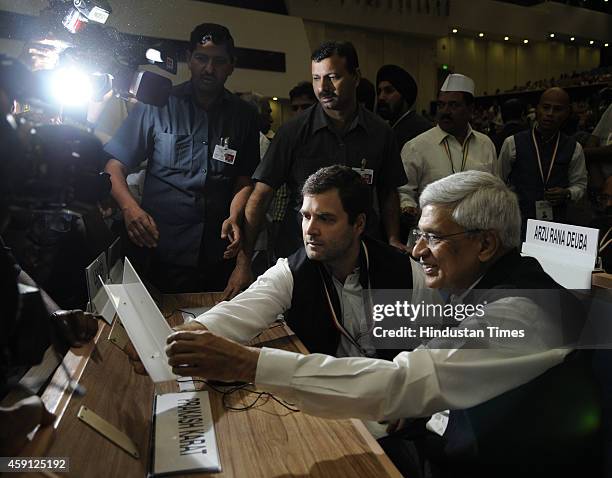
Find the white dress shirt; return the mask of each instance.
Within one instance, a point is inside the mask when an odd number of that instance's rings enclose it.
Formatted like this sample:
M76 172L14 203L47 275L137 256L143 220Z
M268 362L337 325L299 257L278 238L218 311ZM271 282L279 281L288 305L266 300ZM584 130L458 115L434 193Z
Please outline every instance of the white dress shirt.
M576 146L568 167L568 188L570 192L572 201L577 201L583 197L585 193L587 184L587 173L584 153L581 145L576 141ZM502 179L507 182L516 158L516 144L513 136L506 138L500 151L499 158Z
M246 290L238 295L230 301L221 302L205 313L194 319L216 334L240 342L247 342L267 328L282 314L290 308L293 290L293 277L286 258L281 258ZM343 326L354 337L361 337L360 344L367 352L372 353L376 350L372 344L365 315L361 285L359 281L359 268L346 278L344 285L334 278L334 283L341 305ZM338 357L361 356L361 351L342 334L337 351ZM414 290L425 291L424 278L421 266L411 260ZM432 300L420 295L417 299L416 291L413 300Z
M477 170L499 175L498 161L494 144L487 136L474 130L468 124L468 132L463 146L454 136L436 126L416 137L404 145L401 151L402 160L408 180L407 184L398 188L401 207L418 207L418 199L422 191L428 184L462 170ZM464 150L468 150L464 168L462 169Z
M262 348L257 366L255 382L261 389L281 395L297 404L302 411L316 415L340 418L359 418L373 420L426 416L449 409L462 409L474 406L525 383L561 362L569 351L549 348L557 336L557 322L527 298L510 297L486 305L486 325L526 330L520 350L509 348L506 342L492 338L480 340L481 349L459 349L419 348L411 352L402 352L392 361L358 357L337 358L321 354L304 355L276 349ZM246 342L268 327L276 318L290 307L294 280L285 258L280 260L246 290L231 301L221 303L195 319L214 333L241 342ZM424 289L424 278L421 266L411 260L414 286L412 301L419 302L419 289ZM478 321L467 319L461 323L460 328L482 327L483 318Z
M456 349L420 348L398 354L393 361L357 357L351 358L336 358L320 354L305 355L274 349L262 348L258 361L255 382L259 388L282 396L296 404L302 411L315 415L337 418L358 418L370 420L386 420L398 418L428 416L451 409L464 409L477 405L528 382L563 361L569 350L547 348L546 337L557 333L554 317L547 318L543 310L528 299L515 297L498 300L485 306L488 325L525 330L525 338L518 351L493 338L481 339L484 349ZM475 320L465 319L459 328L476 327ZM444 424L438 432L443 433Z

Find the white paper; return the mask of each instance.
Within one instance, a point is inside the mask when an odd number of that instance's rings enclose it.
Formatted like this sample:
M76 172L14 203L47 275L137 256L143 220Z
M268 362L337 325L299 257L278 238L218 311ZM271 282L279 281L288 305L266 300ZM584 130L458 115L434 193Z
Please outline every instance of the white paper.
M214 424L211 411L208 392L204 391L163 394L156 397L155 418L153 475L183 472L198 471L219 472L221 469L214 430Z
M127 258L126 257L122 284L104 286L112 303L140 358L151 379L156 383L173 380L177 378L172 372L172 368L168 365L165 350L167 336L173 332L168 324Z
M529 219L527 224L526 239L522 246L521 254L537 258L545 271L557 282L564 287L570 289L590 289L592 272L594 268L597 255L598 237L599 231L595 229L564 224Z

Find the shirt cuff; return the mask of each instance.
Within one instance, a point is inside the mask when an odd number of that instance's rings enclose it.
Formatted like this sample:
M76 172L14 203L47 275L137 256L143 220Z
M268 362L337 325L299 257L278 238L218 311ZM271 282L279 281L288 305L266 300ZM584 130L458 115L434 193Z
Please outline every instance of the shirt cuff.
M263 347L260 352L256 371L255 384L270 387L279 387L284 389L290 387L295 371L298 365L298 361L301 355L296 353L282 350Z

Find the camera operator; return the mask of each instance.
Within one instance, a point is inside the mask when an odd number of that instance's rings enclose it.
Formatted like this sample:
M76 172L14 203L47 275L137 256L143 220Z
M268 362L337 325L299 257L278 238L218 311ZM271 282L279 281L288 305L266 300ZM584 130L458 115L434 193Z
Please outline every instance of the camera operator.
M64 311L44 290L40 289L32 279L19 265L0 237L0 287L3 299L3 310L0 316L0 399L13 387L27 368L38 363L49 346L62 353L70 347L79 346L91 340L97 332L98 324L93 315L77 309ZM41 161L62 159L52 154L46 155L39 141L44 140L53 148L68 138L76 139L77 144L86 137L85 133L76 134L73 130L58 126L46 131L50 136L35 137L32 131L26 138L34 141L34 146L26 147L17 131L17 123L10 114L12 103L18 95L18 89L27 85L30 77L28 70L21 64L6 57L0 57L0 102L2 108L0 122L0 141L3 146L0 163L0 234L5 229L15 211L23 211L34 207L36 195L52 195L64 183L70 187L75 183L72 176L90 178L84 185L93 197L100 196L108 182L108 177L99 177L95 181L90 171L80 171L92 165L87 154L94 154L97 143L98 153L102 152L101 143L94 141L85 142L84 157L74 156L72 163L46 164L40 169ZM35 395L22 399L12 400L7 396L0 407L0 456L11 456L17 454L27 442L27 435L38 425L46 426L52 423L54 417L45 408L40 398ZM33 177L42 170L50 174L42 178L47 182L38 182L41 178ZM74 198L82 200L87 196L76 194ZM28 154L33 148L40 156ZM61 191L64 198L71 197L66 191Z

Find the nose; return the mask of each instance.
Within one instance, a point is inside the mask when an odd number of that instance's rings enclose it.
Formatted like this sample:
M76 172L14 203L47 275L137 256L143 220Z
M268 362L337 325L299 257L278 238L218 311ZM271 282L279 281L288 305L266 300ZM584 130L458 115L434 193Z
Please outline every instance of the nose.
M204 71L209 75L213 73L214 69L214 67L212 59L211 59L205 64L204 69Z
M429 248L426 241L423 237L418 237L412 251L412 255L417 259L427 256L430 252Z
M303 234L309 236L316 236L320 233L313 218L307 219L308 218L303 218L302 223Z

